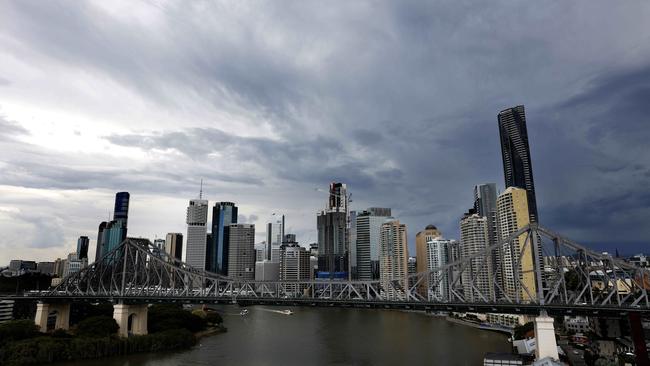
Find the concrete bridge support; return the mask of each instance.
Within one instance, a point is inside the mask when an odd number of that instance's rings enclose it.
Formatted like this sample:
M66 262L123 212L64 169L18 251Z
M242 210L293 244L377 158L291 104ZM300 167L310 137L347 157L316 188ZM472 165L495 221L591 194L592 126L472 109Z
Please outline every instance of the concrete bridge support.
M35 324L40 327L40 332L47 332L48 317L52 314L56 316L55 326L54 329L62 329L67 330L69 329L70 307L70 303L62 304L51 304L39 302L37 306L35 318Z
M536 340L536 359L540 360L544 358L549 357L555 360L559 360L559 355L557 349L557 344L554 331L553 318L547 315L546 311L541 311L540 316L536 317L534 323L534 328Z
M147 322L148 308L148 304L139 304L135 305L123 304L114 304L114 318L119 326L118 335L122 337L127 337L130 335L146 335L148 326Z

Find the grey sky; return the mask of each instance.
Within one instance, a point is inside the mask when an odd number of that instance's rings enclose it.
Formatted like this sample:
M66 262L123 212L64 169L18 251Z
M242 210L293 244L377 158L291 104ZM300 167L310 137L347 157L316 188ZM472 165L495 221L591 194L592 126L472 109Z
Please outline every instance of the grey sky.
M549 1L542 3L512 1L372 2L185 2L148 0L137 2L81 2L3 1L0 8L0 265L14 258L52 259L73 250L78 235L90 235L92 253L98 223L108 217L115 191L131 191L130 235L153 238L171 231L185 232L184 217L187 200L196 196L202 177L206 199L236 201L243 216L257 225L258 235L273 212L286 213L288 226L303 244L316 240L315 212L324 206L326 196L314 190L333 181L345 181L353 195L353 209L387 205L407 225L410 239L429 222L439 226L447 238L458 238L458 219L472 203L472 185L489 181L504 187L495 114L501 109L519 104L526 106L541 223L580 242L631 252L646 249L650 230L644 220L650 216L650 149L646 148L650 133L650 3L643 1Z

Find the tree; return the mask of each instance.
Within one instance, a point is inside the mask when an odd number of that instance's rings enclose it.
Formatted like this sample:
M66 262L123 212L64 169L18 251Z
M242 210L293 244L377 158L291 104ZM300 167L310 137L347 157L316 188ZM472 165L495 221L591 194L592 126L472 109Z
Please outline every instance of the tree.
M31 338L39 335L39 328L35 324L33 320L19 320L11 321L1 324L0 325L0 347L8 342Z
M81 321L78 325L77 330L77 334L84 337L106 337L116 333L119 329L117 322L112 317L104 316L94 316Z
M534 324L535 323L531 322L526 323L526 324L518 326L514 328L514 340L523 339L527 333L534 330Z
M167 330L178 329L186 329L192 332L197 332L205 329L207 321L199 316L184 310L179 306L169 305L154 305L148 309L148 330L150 333L154 333Z

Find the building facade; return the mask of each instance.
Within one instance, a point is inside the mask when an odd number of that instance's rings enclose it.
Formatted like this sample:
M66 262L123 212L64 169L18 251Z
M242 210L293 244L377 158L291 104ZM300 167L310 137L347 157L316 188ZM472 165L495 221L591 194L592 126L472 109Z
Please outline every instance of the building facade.
M229 246L228 265L227 272L229 277L238 280L249 280L251 281L255 279L255 250L254 246L255 234L255 225L251 224L231 224L228 229L229 235Z
M401 224L398 219L382 224L380 236L380 281L387 297L392 299L403 298L405 294L395 290L395 286L391 286L391 283L396 282L403 288L408 288L408 283L407 279L408 273L408 252L407 229L405 224Z
M515 107L504 109L498 115L498 121L500 136L505 183L505 187L516 187L525 189L527 195L527 199L529 214L529 221L534 223L538 222L538 216L532 166L526 123L525 109L523 104Z
M379 261L380 243L381 225L387 221L392 220L390 208L371 208L356 214L355 234L357 272L359 280L375 280L379 279Z
M418 273L425 272L434 267L431 266L429 262L430 256L428 245L428 243L438 238L442 238L442 233L433 225L427 225L424 230L420 231L416 234L416 251L417 271ZM422 297L428 297L428 285L430 282L431 278L427 278L429 280L421 282L418 286L418 291Z
M77 254L78 258L83 259L88 259L89 238L86 236L81 236L78 238L77 245Z
M318 265L319 277L328 278L348 278L349 274L348 202L347 189L344 183L332 183L330 186L328 203L326 209L320 212L317 217L318 241L319 252Z
M207 224L208 214L208 201L201 199L194 199L189 202L186 215L187 233L184 254L184 262L193 267L199 269L205 269L206 255Z
M492 256L485 256L481 255L471 260L462 275L463 290L465 298L469 301L494 301L494 294ZM485 251L489 244L489 229L488 218L478 215L472 209L460 220L460 232L461 236L460 245L460 254L461 258L466 258Z
M513 300L517 299L528 300L537 295L537 290L534 266L534 255L531 243L526 244L527 235L525 233L510 242L503 244L501 248L501 257L502 287L506 296ZM528 202L525 189L510 187L497 197L497 228L499 241L504 241L513 233L529 224L530 216L528 212Z
M212 223L212 239L211 252L207 254L211 259L209 271L224 275L228 275L227 271L228 267L229 251L229 238L230 236L228 231L231 224L238 224L238 207L232 202L216 202L213 208Z
M165 241L165 252L171 257L176 259L180 261L182 260L183 250L183 237L182 233L167 233Z
M120 245L127 238L128 220L128 214L130 198L130 194L127 192L117 192L115 198L113 216L113 220L108 222L102 222L99 226L95 262L99 261L99 259Z

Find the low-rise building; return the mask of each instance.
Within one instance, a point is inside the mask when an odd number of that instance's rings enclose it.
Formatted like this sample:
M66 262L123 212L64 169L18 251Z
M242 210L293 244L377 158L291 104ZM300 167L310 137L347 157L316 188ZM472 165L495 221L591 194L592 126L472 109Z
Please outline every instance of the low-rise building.
M494 366L509 365L507 366L516 365L523 365L523 359L521 356L507 353L487 353L484 358L483 366Z
M564 326L567 331L574 333L585 333L591 330L590 321L589 323L589 318L582 316L564 316Z
M12 300L0 300L0 323L2 323L13 320L13 315L14 301Z
M518 326L526 324L527 322L531 320L529 316L513 314L493 313L488 313L486 321L491 324L495 324L511 328L514 328Z

